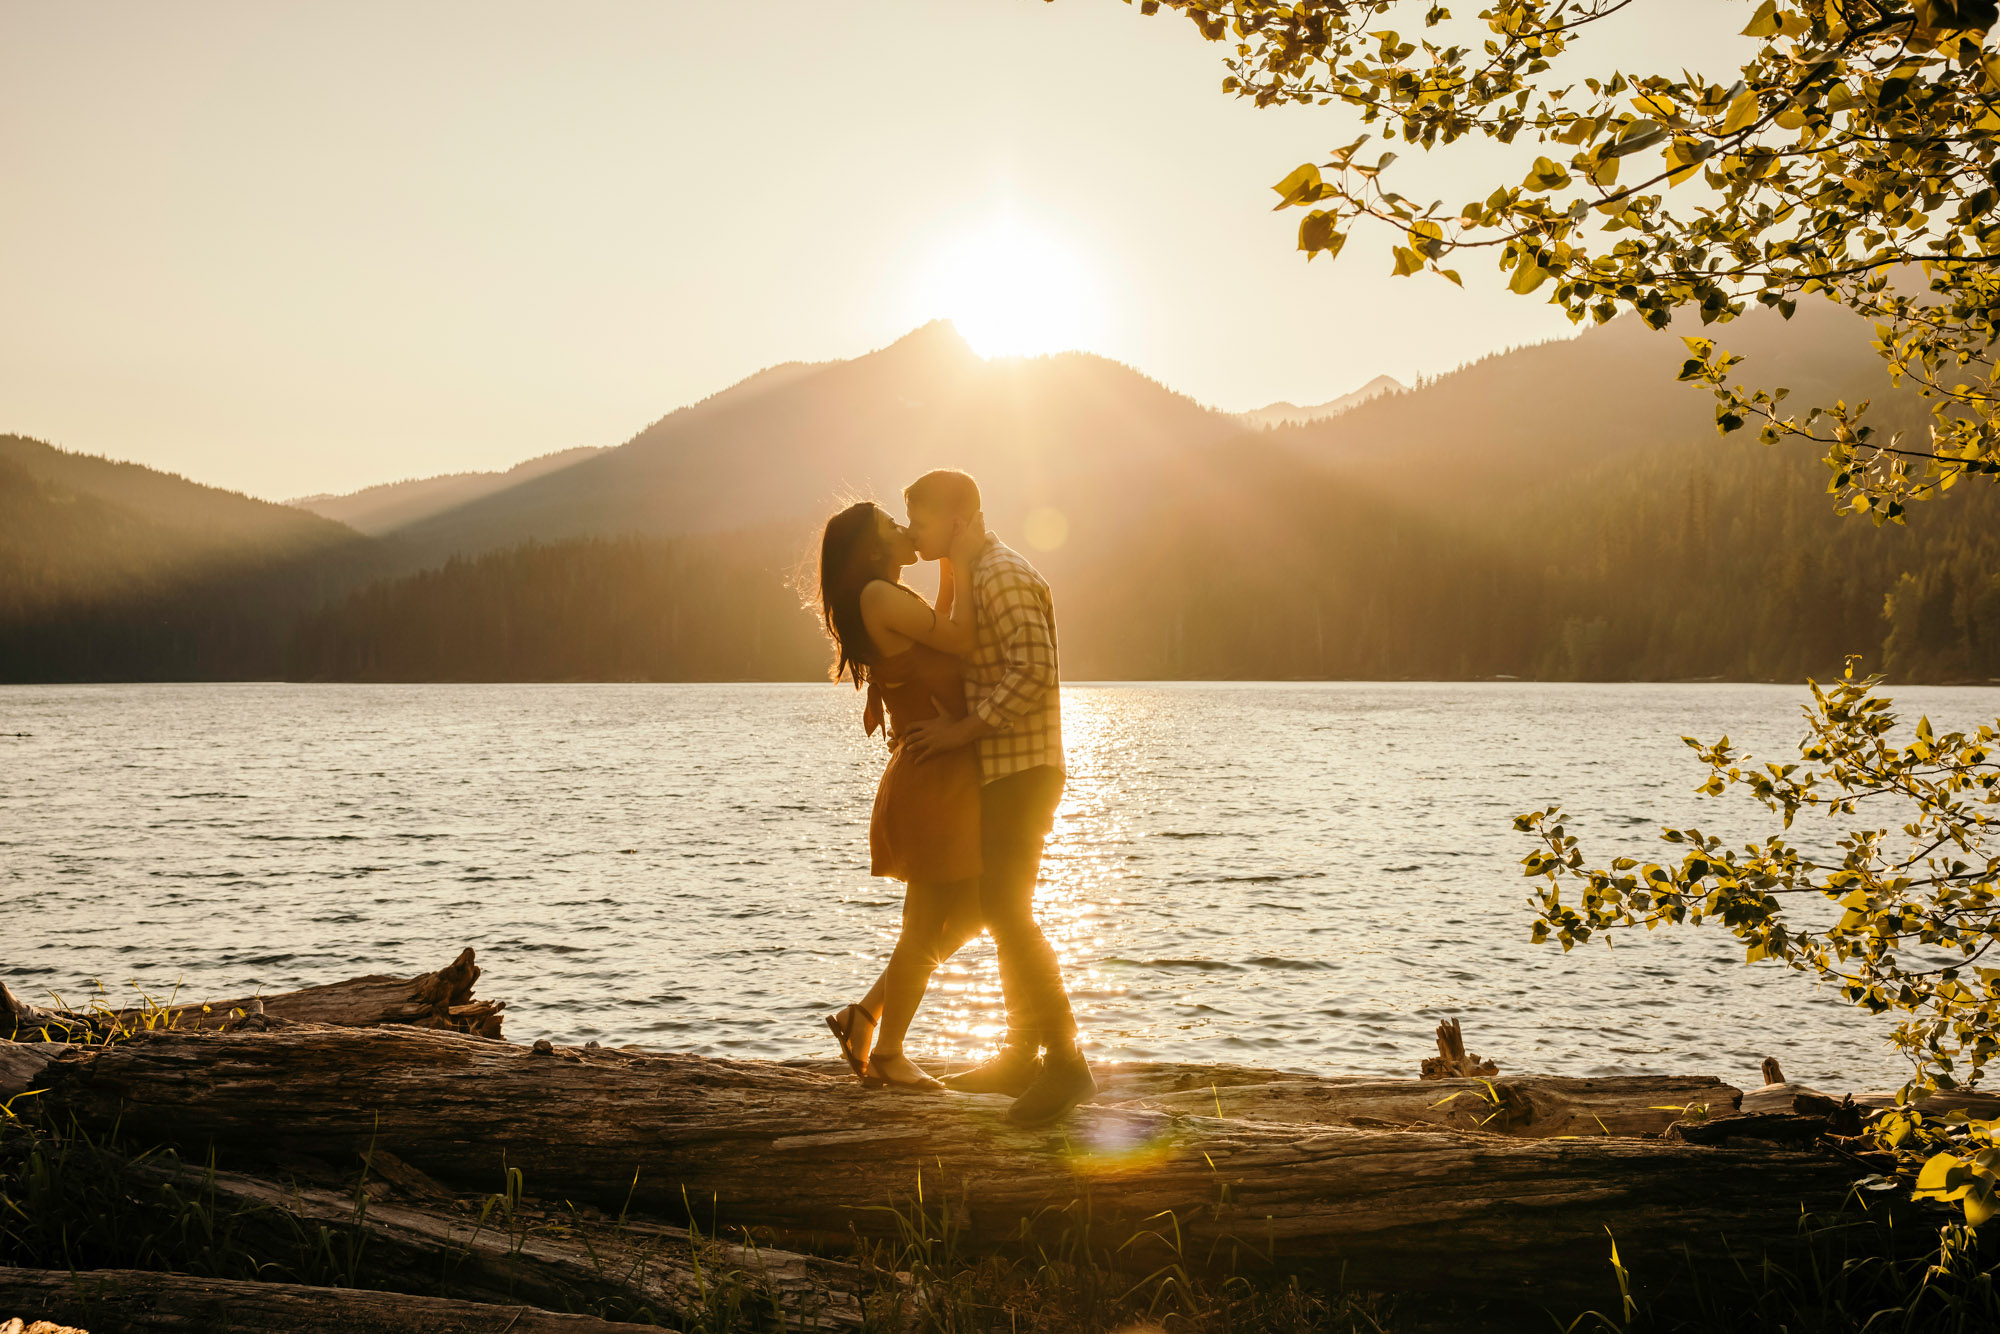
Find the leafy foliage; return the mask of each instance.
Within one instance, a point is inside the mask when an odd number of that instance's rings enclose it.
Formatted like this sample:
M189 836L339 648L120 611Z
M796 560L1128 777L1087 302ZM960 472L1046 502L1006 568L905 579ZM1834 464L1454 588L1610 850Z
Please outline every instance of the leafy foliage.
M1890 380L1914 382L1934 406L1926 441L1878 435L1846 401L1788 412L1783 389L1743 389L1731 375L1738 361L1710 339L1690 339L1684 378L1712 388L1721 432L1760 422L1765 442L1802 437L1819 444L1841 507L1900 524L1909 502L1937 495L1968 476L2000 475L2000 404L1993 381L2000 230L2000 54L1986 45L1997 7L1982 0L1761 0L1745 29L1750 59L1719 76L1572 70L1593 29L1641 0L1493 0L1468 24L1430 0L1143 0L1141 10L1178 9L1209 40L1233 43L1223 89L1261 105L1345 106L1384 138L1429 150L1472 136L1521 147L1523 174L1460 206L1412 201L1388 187L1394 152L1367 152L1368 132L1278 182L1279 208L1306 207L1297 243L1308 256L1338 255L1357 224L1372 221L1392 230L1395 273L1434 272L1459 283L1458 252L1489 249L1516 294L1546 290L1572 321L1606 321L1629 309L1658 329L1689 309L1706 325L1730 321L1756 302L1790 316L1800 296L1818 295L1871 317Z
M1814 684L1798 763L1753 763L1724 738L1712 744L1685 737L1710 772L1697 791L1714 797L1738 788L1781 817L1784 831L1738 849L1695 827L1668 827L1661 836L1679 858L1653 863L1622 855L1603 868L1590 865L1557 806L1517 816L1516 828L1541 842L1522 862L1527 875L1540 879L1535 940L1557 939L1566 950L1599 934L1637 926L1718 922L1744 942L1748 963L1770 958L1817 977L1869 1012L1900 1014L1892 1038L1913 1064L1903 1109L1877 1127L1878 1138L1906 1155L1931 1151L1915 1183L1921 1196L1962 1201L1969 1223L1979 1226L2000 1211L2000 1121L1926 1119L1915 1100L1934 1091L1974 1084L2000 1049L2000 968L1987 963L2000 936L2000 723L1940 735L1925 716L1900 743L1893 702L1878 692L1879 677L1857 679L1851 664L1830 688ZM1821 860L1786 837L1798 816L1809 811L1853 822L1837 843L1838 860ZM1802 920L1811 904L1826 904L1824 925Z

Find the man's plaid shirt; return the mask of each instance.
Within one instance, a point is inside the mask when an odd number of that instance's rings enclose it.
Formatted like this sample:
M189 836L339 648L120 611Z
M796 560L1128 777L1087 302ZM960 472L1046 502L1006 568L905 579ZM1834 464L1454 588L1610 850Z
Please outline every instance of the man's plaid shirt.
M1048 584L1022 556L991 537L970 572L977 613L977 646L966 662L965 686L970 710L996 731L978 741L983 784L1043 765L1063 770L1056 623Z

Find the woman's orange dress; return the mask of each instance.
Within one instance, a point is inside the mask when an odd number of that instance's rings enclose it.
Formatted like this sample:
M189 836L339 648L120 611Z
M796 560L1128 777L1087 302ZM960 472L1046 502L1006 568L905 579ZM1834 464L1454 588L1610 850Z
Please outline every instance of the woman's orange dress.
M908 882L945 883L977 877L981 869L979 805L980 771L976 746L964 746L920 762L909 760L898 743L911 724L943 714L955 720L967 712L958 659L925 645L915 643L910 649L887 658L870 669L870 733L877 703L886 707L892 753L877 790L870 826L871 873Z

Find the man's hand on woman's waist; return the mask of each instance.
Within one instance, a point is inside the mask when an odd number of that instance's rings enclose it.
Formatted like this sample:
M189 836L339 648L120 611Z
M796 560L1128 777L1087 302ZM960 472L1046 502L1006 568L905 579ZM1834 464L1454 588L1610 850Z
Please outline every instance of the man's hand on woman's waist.
M910 724L903 737L901 747L913 760L922 761L973 743L996 730L972 712L959 719L951 719L940 702L937 716Z

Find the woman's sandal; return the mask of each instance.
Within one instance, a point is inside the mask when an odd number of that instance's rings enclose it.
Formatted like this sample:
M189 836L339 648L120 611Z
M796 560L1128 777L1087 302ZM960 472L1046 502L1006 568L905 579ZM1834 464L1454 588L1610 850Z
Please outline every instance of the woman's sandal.
M824 1017L824 1021L837 1040L843 1055L855 1076L865 1084L871 1082L867 1070L867 1054L859 1050L853 1039L856 1023L865 1021L872 1032L878 1021L860 1004L854 1003Z
M871 1053L863 1077L863 1082L874 1087L882 1087L902 1092L939 1093L948 1091L947 1086L924 1072L912 1062L908 1063L918 1076L914 1079L890 1077L882 1072Z

